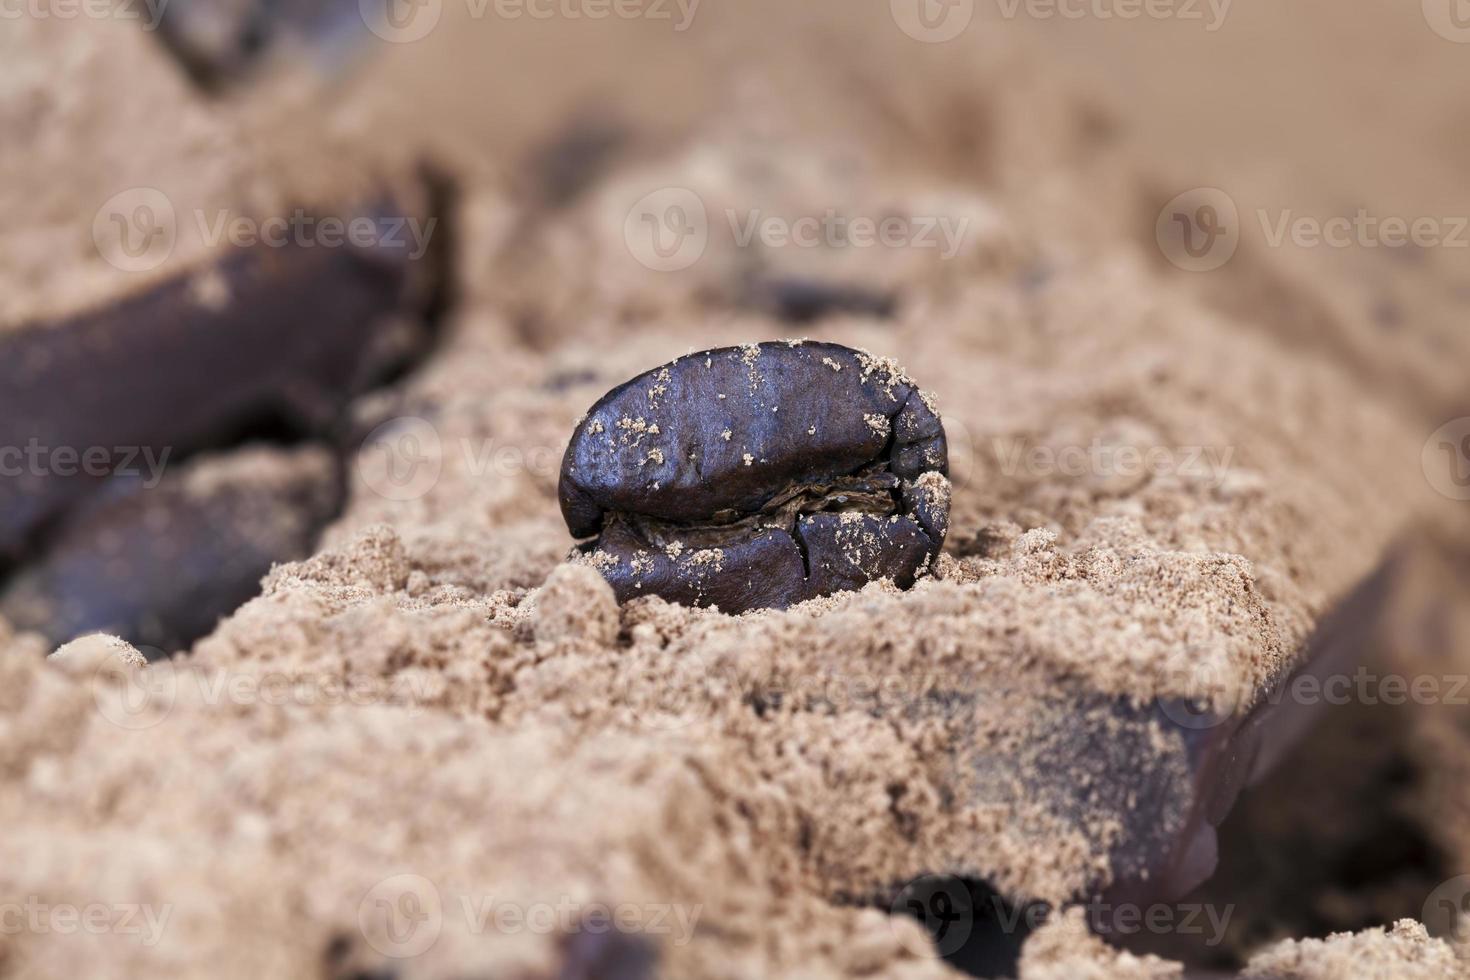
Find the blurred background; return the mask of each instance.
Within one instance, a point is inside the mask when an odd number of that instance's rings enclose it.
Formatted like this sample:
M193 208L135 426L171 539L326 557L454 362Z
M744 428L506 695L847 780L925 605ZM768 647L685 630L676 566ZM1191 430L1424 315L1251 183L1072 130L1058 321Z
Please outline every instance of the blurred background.
M1277 414L1247 374L1211 365L1241 351L1285 366L1281 402L1355 391L1350 405L1313 405L1260 441L1203 427L1270 476L1293 440L1302 447L1283 479L1340 487L1331 509L1282 488L1303 542L1282 545L1281 579L1308 583L1286 603L1305 618L1322 614L1398 542L1413 537L1414 584L1398 613L1373 627L1378 657L1465 659L1463 502L1470 497L1470 4L1459 0L801 0L131 0L93 4L33 0L0 7L0 631L40 637L48 649L105 630L157 659L188 649L255 594L269 570L382 519L497 556L491 573L445 559L465 589L532 589L570 545L548 505L569 420L610 384L671 356L710 345L809 333L889 349L951 398L957 527L978 555L988 519L1068 523L1043 490L984 491L999 466L979 436L1031 424L1040 404L1144 416L1151 384L1169 385L1181 413L1240 410L1264 434ZM1419 916L1427 893L1458 870L1466 731L1461 712L1437 720L1357 710L1317 736L1225 830L1236 860L1209 888L1249 909L1229 950L1160 949L1221 970L1264 941ZM416 484L451 432L491 433L515 454L510 481ZM1359 817L1314 835L1301 786ZM1109 359L1121 335L1137 368L1124 373ZM1004 396L1016 363L1038 375ZM514 529L482 543L474 522ZM1364 445L1389 427L1408 438ZM1308 385L1329 373L1349 386Z
M670 310L765 313L796 323L930 302L989 275L1042 283L1055 272L1127 254L1161 284L1358 377L1367 388L1439 425L1463 402L1467 257L1465 33L1458 0L1363 4L1349 12L1316 0L1286 5L1212 0L895 0L889 3L722 3L717 0L317 0L295 4L218 0L140 0L90 6L34 2L4 19L4 157L0 276L10 468L0 558L32 571L3 603L13 619L57 640L107 625L160 647L185 645L246 596L273 557L299 556L342 502L341 447L362 436L343 421L352 399L392 384L436 346L445 320L496 317L505 343L543 353L612 325L608 338ZM109 586L129 596L59 605L62 578L97 591L110 572L93 561L98 487L108 483L113 511L137 484L213 449L260 443L290 445L296 455L259 491L212 502L256 530L211 553L221 599L172 599L137 560ZM871 237L882 228L912 247L843 248L854 215ZM48 456L52 443L96 449L93 461ZM143 606L175 605L144 630ZM146 341L116 343L125 329L148 331Z

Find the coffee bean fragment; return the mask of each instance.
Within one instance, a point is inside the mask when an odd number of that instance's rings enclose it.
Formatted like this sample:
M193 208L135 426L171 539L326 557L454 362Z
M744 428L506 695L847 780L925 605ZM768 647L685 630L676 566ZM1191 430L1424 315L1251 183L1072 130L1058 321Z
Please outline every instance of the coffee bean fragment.
M736 613L759 608L781 608L885 578L906 589L937 555L947 533L949 494L945 430L928 397L893 362L836 344L791 341L762 343L692 354L637 377L605 395L578 425L563 461L559 490L562 513L574 537L596 539L581 546L591 564L611 583L620 602L644 595Z

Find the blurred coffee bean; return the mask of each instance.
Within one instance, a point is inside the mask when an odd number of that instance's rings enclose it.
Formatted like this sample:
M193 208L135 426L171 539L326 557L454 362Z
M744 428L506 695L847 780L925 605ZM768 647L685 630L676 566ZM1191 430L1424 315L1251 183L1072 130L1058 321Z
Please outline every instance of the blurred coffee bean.
M201 457L154 481L148 477L117 477L59 529L44 554L13 578L0 596L0 615L58 645L85 633L102 632L167 652L182 649L214 628L217 621L256 594L261 580L273 564L307 557L318 532L338 508L340 482L334 455L321 446L290 450L249 447L219 455Z
M297 59L329 75L343 68L372 37L357 0L170 0L161 6L156 34L193 80L206 91L217 92L244 81L273 60Z
M310 248L293 246L244 250L115 302L56 322L36 323L0 334L0 537L0 564L18 559L37 535L112 475L144 474L161 460L177 460L190 452L227 445L262 427L296 436L327 433L350 399L426 347L431 333L420 314L431 261L412 261L406 248Z
M631 140L631 134L626 127L599 114L588 114L576 116L569 125L557 131L551 139L533 149L524 168L530 179L528 190L533 199L548 208L565 207L578 199L603 176Z
M749 290L747 304L788 323L802 324L837 315L849 315L885 319L893 317L897 304L895 297L888 293L856 285L801 278L774 278L757 282Z
M563 514L574 537L600 536L584 548L622 601L648 593L692 605L716 605L726 612L784 606L887 578L906 588L942 547L948 520L947 448L942 423L924 394L890 361L829 343L774 342L689 355L634 379L604 396L577 427L563 462L559 492Z
M645 937L617 931L597 923L584 923L580 930L563 937L561 964L556 975L557 980L651 980L658 975L659 956L657 947Z

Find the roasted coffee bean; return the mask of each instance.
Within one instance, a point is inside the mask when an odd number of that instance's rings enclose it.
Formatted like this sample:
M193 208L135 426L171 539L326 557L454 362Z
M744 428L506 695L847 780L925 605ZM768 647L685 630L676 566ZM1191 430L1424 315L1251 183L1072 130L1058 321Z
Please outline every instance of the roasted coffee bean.
M286 450L254 445L198 458L164 474L156 486L147 478L116 476L76 510L49 536L46 549L0 589L0 614L22 629L39 633L55 645L98 630L166 653L183 649L215 628L217 622L260 592L260 580L275 564L307 557L320 530L338 509L340 476L332 453L322 446Z
M598 537L582 548L612 585L620 601L648 594L734 613L759 608L778 608L886 578L906 589L939 552L947 529L949 497L945 432L929 398L892 362L830 343L776 342L695 353L637 377L604 396L577 427L563 461L559 489L562 512L574 537Z
M243 249L107 305L0 333L0 446L72 453L70 466L33 465L19 477L0 480L0 566L24 556L34 537L97 489L113 470L141 470L150 459L170 460L235 441L241 431L272 425L302 434L327 435L351 399L426 349L432 337L422 315L432 296L441 259L434 251L415 261L405 248L375 245L340 249L292 247ZM81 467L74 460L86 453L107 453L104 464ZM208 299L201 282L221 294L218 303Z

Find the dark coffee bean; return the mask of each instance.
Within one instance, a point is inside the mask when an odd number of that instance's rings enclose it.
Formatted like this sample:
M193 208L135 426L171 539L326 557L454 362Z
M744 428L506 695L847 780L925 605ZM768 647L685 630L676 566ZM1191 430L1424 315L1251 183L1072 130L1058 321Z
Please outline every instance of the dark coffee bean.
M113 477L100 493L69 515L48 541L46 550L0 589L0 612L14 624L59 644L98 630L168 652L184 649L214 629L219 620L259 593L261 579L275 564L307 557L319 531L337 510L340 480L332 454L325 448L284 450L250 447L215 456L201 456L177 470L166 472L156 486L145 477Z
M561 964L556 975L557 980L649 980L658 975L659 949L645 937L632 934L589 930L572 932L564 938Z
M328 434L350 399L426 347L431 337L421 317L438 260L433 252L414 262L404 249L381 246L343 249L262 247L230 253L202 269L166 280L106 306L0 333L0 449L13 455L37 447L39 463L19 476L0 480L0 564L19 558L36 535L101 485L100 467L50 466L54 453L106 453L106 469L140 469L148 456L174 461L191 452L226 444L265 425L318 435ZM221 286L222 303L201 300L201 280Z
M941 421L924 395L893 363L832 343L774 342L689 355L634 379L605 395L579 424L564 458L559 489L562 512L577 538L599 537L583 547L623 601L647 593L691 605L715 605L727 612L785 606L887 577L905 589L938 553L948 528L947 446Z
M631 134L627 128L598 114L577 117L556 133L550 141L537 147L531 152L525 169L529 178L531 196L547 208L561 208L573 203L602 178L628 144Z
M809 323L825 317L844 314L883 319L892 318L898 303L893 295L856 284L825 282L819 280L789 277L760 280L751 287L747 305L766 311L787 323L800 324Z

